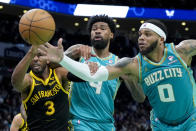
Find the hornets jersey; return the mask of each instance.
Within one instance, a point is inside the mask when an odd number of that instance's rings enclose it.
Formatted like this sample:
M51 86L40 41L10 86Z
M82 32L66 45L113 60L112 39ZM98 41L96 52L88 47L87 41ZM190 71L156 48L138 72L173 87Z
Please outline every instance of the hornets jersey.
M29 130L33 130L38 131L38 130L49 131L65 131L67 130L68 122L68 114L69 116L68 106L69 102L68 101L68 91L63 88L55 72L55 68L54 70L50 69L50 73L48 78L45 81L38 77L31 71L30 70L30 74L33 80L32 86L30 90L30 92L28 96L23 102L27 115L27 121Z
M95 122L114 122L113 116L114 110L114 101L117 91L119 87L120 83L119 79L115 79L113 80L94 82L75 82L71 84L70 95L69 93L70 105L70 114L72 119L78 119ZM109 56L105 58L92 57L87 61L99 63L97 64L99 65L104 65L102 66L113 65L118 59L118 57L113 54L110 54ZM86 61L83 59L79 60L83 63Z
M162 59L159 63L155 63L149 60L147 57L143 56L139 53L137 57L139 62L139 71L140 69L139 75L142 86L145 94L148 98L151 105L154 113L157 118L162 122L170 124L177 124L185 121L188 117L194 113L195 109L194 97L193 93L195 89L195 82L193 76L192 71L181 58L175 49L173 43L169 44L165 44L164 55Z

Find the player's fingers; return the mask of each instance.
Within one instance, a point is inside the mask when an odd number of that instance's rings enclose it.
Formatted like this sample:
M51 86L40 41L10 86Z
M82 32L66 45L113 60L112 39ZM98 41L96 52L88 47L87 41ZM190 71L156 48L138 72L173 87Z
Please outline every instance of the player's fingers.
M54 46L47 42L43 45L49 48L54 47Z
M92 75L97 72L98 68L98 64L93 62L88 62L88 64L90 71Z
M90 59L91 55L91 48L88 46L86 46L87 52L87 59L86 57L87 60Z
M78 49L79 52L81 57L84 57L82 58L86 59L85 52L85 50L84 45L81 45Z
M84 53L86 60L90 59L91 55L91 47L87 46L84 46Z
M40 55L47 56L47 51L41 50L43 49L38 48L38 52L42 54Z
M85 60L89 59L88 58L88 51L85 45L84 44L82 51L84 52L82 52Z
M47 52L47 47L43 45L40 45L39 47L39 51L40 50Z
M49 61L48 56L46 55L42 55L44 56L40 56L39 59L43 61Z
M58 47L59 49L63 49L63 47L62 43L63 39L61 37L58 41Z

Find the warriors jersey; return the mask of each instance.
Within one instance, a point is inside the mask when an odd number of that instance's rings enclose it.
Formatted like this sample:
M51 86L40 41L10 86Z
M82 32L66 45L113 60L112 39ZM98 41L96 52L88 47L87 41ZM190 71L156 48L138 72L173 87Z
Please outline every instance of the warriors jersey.
M111 123L109 122L114 122L113 116L114 110L114 101L117 91L119 87L120 83L119 79L115 79L113 80L94 82L75 82L71 84L70 95L69 94L70 104L70 112L72 119L78 119L95 122L106 122ZM105 58L92 57L87 61L99 63L97 64L105 66L114 64L118 59L118 57L113 54L109 54L111 55ZM86 61L83 59L81 59L81 62L83 63Z
M30 74L33 80L33 83L29 94L27 98L23 101L25 110L26 110L27 116L27 121L29 130L40 131L66 131L67 129L69 111L68 110L68 91L63 88L55 72L55 68L54 70L50 69L50 73L48 78L45 81L38 77L31 71L30 70Z
M181 123L186 120L189 116L193 114L195 110L194 96L193 92L195 92L195 81L193 77L192 71L181 58L175 49L173 43L169 44L165 44L164 55L162 59L159 63L155 63L149 60L147 57L143 56L139 53L137 57L140 65L139 70L140 81L142 85L145 94L148 98L156 117L162 122L169 124L176 124Z

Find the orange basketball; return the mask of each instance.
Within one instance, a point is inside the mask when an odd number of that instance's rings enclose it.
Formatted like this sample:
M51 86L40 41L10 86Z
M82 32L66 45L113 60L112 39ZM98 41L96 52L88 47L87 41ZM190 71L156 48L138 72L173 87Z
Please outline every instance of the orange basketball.
M49 41L50 41L53 36L55 32L55 22L53 18L47 11L40 9L31 9L22 16L19 22L19 31L21 36L27 43L37 45L43 44Z

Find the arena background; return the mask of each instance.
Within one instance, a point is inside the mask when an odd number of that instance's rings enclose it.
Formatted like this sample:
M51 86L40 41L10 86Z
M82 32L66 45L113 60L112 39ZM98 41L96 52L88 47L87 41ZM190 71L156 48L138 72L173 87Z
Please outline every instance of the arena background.
M76 8L77 4L84 4L126 6L132 14L127 14L124 18L119 16L114 17L117 25L118 32L115 41L112 42L110 50L121 57L127 56L132 57L138 53L137 38L137 30L143 21L152 17L160 19L167 25L169 34L168 37L167 42L173 42L176 44L185 39L196 39L196 2L193 0L130 0L76 0L72 1L66 0L58 0L54 1L50 0L12 0L7 2L6 0L0 0L0 131L8 131L14 115L18 113L21 103L20 94L13 90L10 80L11 75L16 65L21 59L29 48L29 45L22 40L19 34L18 27L18 23L25 10L28 10L34 8L41 8L49 11L53 16L55 20L57 28L54 36L50 43L55 44L60 37L64 38L63 43L65 49L74 44L79 43L90 45L89 37L85 29L88 17L84 16L77 16L73 13ZM115 111L114 115L117 131L150 131L149 113L151 109L147 99L144 103L140 104L134 101L123 83L117 94L115 102ZM196 78L195 71L196 73L196 57L193 57L192 68L194 71L194 77ZM64 13L59 4L66 4L65 12ZM165 11L165 16L159 15L159 11ZM153 14L154 9L158 10L157 13Z

